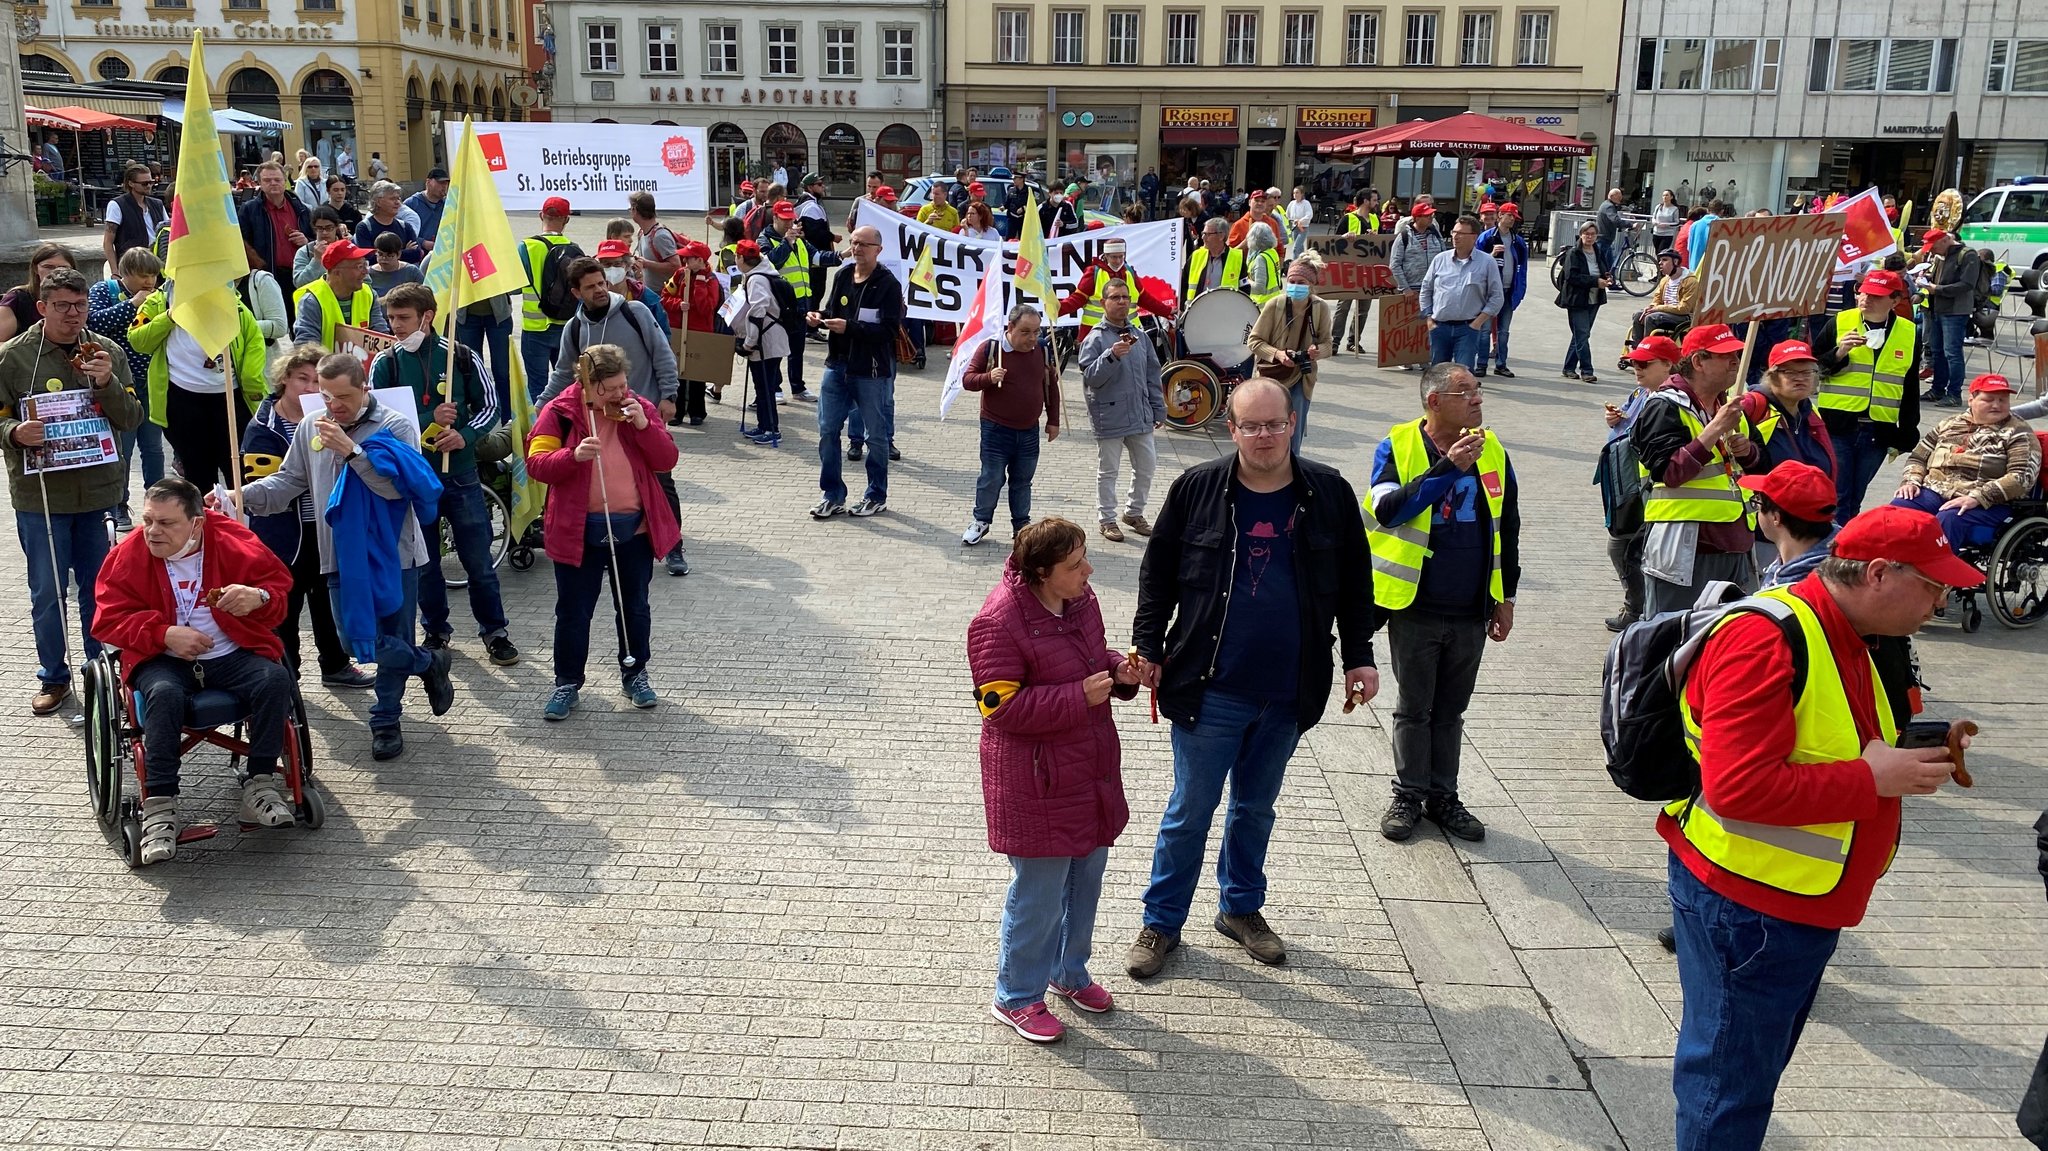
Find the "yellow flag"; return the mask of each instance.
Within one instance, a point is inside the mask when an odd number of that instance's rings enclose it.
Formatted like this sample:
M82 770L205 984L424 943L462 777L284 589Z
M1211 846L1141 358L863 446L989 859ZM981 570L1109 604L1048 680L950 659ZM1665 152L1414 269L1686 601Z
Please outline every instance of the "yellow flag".
M936 281L934 263L934 252L936 244L928 238L922 248L920 256L909 276L911 283L931 292L936 292Z
M509 385L512 407L510 419L514 436L513 452L509 460L513 470L512 496L509 511L509 535L515 542L522 538L528 526L541 516L547 486L532 478L525 468L526 441L532 430L536 415L524 375L522 355L510 355L511 379Z
M184 150L180 158L176 193L172 207L165 276L176 283L170 298L170 311L176 326L188 333L208 356L219 356L240 331L234 284L250 270L234 207L226 159L214 121L201 35L194 32L185 98Z
M1043 228L1039 215L1035 191L1029 193L1020 236L1014 283L1018 289L1033 296L1044 306L1057 308L1058 299L1050 279Z
M525 289L527 281L519 256L519 247L496 189L495 180L471 121L465 116L462 137L452 161L450 190L424 275L426 286L435 293L439 315L450 316L461 306Z

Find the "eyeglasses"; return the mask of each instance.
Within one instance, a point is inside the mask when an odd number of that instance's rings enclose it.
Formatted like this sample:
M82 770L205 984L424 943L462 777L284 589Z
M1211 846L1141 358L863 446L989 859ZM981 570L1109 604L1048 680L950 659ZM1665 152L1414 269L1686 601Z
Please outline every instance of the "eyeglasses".
M1910 565L1894 563L1892 569L1903 571L1938 592L1938 602L1946 601L1952 592L1950 586L1931 579L1918 571Z
M1439 391L1436 395L1448 397L1456 397L1467 401L1481 397L1481 385L1475 383L1469 389L1449 390Z
M1780 368L1777 373L1783 378L1795 381L1804 381L1819 380L1820 372L1816 369L1792 369Z
M1248 438L1258 438L1288 434L1291 426L1291 420L1254 423L1232 423L1233 430Z
M878 241L864 241L854 240L849 242L849 247L864 248L872 247L879 248L883 245Z
M68 302L45 300L42 305L46 313L55 313L74 314L86 312L89 303L82 301Z

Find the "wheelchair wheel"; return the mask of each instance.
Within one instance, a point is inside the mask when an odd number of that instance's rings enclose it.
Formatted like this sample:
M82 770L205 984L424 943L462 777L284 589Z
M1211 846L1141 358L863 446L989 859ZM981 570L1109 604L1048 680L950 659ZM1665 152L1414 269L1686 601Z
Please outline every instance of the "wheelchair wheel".
M1658 278L1654 257L1638 249L1630 251L1620 262L1617 278L1619 285L1630 296L1641 297L1649 294Z
M297 806L295 814L299 823L309 829L318 829L323 826L326 816L324 802L318 792L307 781L303 792L304 798Z
M95 659L84 666L82 680L83 709L85 721L87 781L95 816L104 828L112 829L120 814L122 783L119 728L121 723L111 664L103 659Z
M1215 417L1221 406L1221 390L1216 374L1206 365L1196 360L1176 360L1166 365L1162 373L1167 425L1186 432L1198 429Z
M523 544L519 544L508 549L508 559L514 570L521 571L529 570L533 566L536 556L533 548Z
M502 496L493 488L487 485L481 488L490 529L490 551L491 567L495 570L504 560L509 543L509 510ZM444 518L440 522L440 553L443 578L447 587L456 589L465 588L469 581L468 573L462 565L457 551L450 522Z
M2048 617L2048 518L2034 516L2009 526L1992 549L1986 569L1987 577L1983 590L1992 614L2004 626L2015 629L2032 627Z
M141 852L142 831L139 819L132 816L123 820L120 825L122 840L123 857L130 868L134 869L142 867Z

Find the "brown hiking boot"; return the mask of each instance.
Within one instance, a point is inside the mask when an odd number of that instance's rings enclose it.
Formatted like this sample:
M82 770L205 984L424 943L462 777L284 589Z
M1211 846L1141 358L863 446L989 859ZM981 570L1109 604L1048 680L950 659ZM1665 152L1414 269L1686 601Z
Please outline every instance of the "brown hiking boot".
M1284 964L1286 957L1284 943L1270 928L1259 911L1242 916L1219 914L1214 924L1219 933L1240 943L1253 958L1267 965Z
M1127 959L1127 970L1134 978L1151 978L1162 970L1167 955L1179 946L1178 935L1165 935L1147 926L1142 930L1130 949Z
M31 705L32 713L37 716L45 716L54 713L70 695L71 688L68 682L57 684L43 684L32 698Z
M1153 533L1153 529L1144 516L1137 514L1126 514L1121 517L1123 525L1130 527L1137 536L1148 537Z

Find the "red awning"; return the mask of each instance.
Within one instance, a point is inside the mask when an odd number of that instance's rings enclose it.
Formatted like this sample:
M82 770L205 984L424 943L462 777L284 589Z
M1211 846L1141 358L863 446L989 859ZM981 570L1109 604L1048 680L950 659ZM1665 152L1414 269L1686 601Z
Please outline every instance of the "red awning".
M156 132L156 126L150 122L76 106L64 106L48 109L45 115L71 121L72 130L104 130L121 129L152 133Z
M1322 155L1343 156L1356 154L1354 150L1363 144L1388 134L1397 132L1406 127L1421 127L1426 121L1417 120L1408 125L1394 124L1366 130L1347 130L1336 133L1333 138L1317 143L1317 152Z
M1239 144L1238 128L1232 127L1162 127L1160 131L1161 144L1175 146L1233 147Z
M1430 123L1396 125L1349 144L1348 151L1353 156L1442 154L1500 156L1583 156L1591 154L1593 147L1573 138L1468 112Z
M1361 130L1353 128L1296 128L1295 135L1298 147L1315 147L1320 150L1323 145L1363 134Z
M27 125L65 131L81 131L83 126L76 122L35 107L24 107Z

